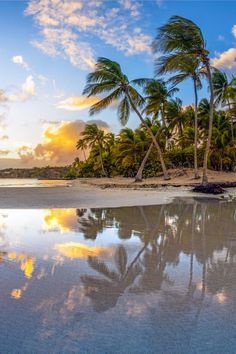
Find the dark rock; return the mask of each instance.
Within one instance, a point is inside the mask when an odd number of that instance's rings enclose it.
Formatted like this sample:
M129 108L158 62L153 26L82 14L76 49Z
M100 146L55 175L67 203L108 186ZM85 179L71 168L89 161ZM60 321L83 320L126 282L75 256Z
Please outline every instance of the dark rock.
M213 195L221 194L225 193L225 191L220 184L208 183L210 184L205 185L201 185L203 184L197 186L192 189L193 192L203 193L210 194L215 194Z

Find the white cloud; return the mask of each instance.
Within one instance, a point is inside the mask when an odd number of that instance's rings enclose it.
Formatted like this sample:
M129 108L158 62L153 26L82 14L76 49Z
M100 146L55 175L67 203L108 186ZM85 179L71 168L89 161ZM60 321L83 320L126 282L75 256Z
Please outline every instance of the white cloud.
M143 32L139 25L143 22L140 20L142 3L129 0L118 0L111 2L108 9L107 2L99 1L90 1L85 5L85 1L69 1L71 0L59 1L31 0L30 1L25 11L25 15L31 15L40 29L40 38L34 39L33 44L47 55L54 56L60 55L69 59L72 64L84 70L90 69L94 67L95 60L94 43L92 47L88 40L92 39L96 46L96 38L102 41L127 55L131 55L150 52L151 37Z
M25 101L35 96L35 83L32 75L29 75L24 82L21 87L21 90L15 94L9 95L9 101L16 101L20 100L21 101Z
M235 24L232 28L232 33L235 38L236 38L236 26Z
M12 57L12 62L16 64L20 65L27 70L29 69L28 65L25 61L21 55L17 55Z
M129 10L132 17L136 17L140 15L140 8L141 4L137 2L135 2L132 0L119 0L119 3L125 8L123 9Z
M211 62L213 66L217 68L222 69L222 68L230 70L234 68L236 68L236 48L230 48L226 51L221 53L217 53L215 58L213 58Z

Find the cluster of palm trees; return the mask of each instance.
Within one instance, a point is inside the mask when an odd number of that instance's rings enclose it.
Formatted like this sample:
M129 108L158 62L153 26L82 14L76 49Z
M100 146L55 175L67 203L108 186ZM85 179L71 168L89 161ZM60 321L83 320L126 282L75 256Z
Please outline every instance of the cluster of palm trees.
M156 37L153 42L153 53L163 53L155 61L155 79L140 78L130 81L124 73L118 63L106 58L99 58L96 63L95 70L88 75L87 82L83 93L88 96L97 96L101 99L90 108L90 114L94 115L111 106L115 102L117 106L118 118L123 126L127 123L131 112L135 113L140 121L140 127L136 130L122 129L118 137L114 137L111 133L107 134L97 128L94 124L86 127L83 138L79 140L77 148L81 149L90 146L93 158L99 156L101 175L109 175L112 170L119 172L118 161L124 159L129 160L129 155L124 156L126 149L122 144L129 140L134 140L134 152L132 165L135 165L136 180L141 180L146 162L158 154L158 167L162 170L165 181L170 178L168 169L171 165L168 160L168 154L177 144L183 149L193 147L194 178L199 178L199 151L201 151L203 172L202 179L203 184L208 183L207 171L209 164L209 157L210 153L214 155L214 147L220 146L217 151L220 155L220 165L223 169L224 149L226 143L230 156L235 148L234 129L234 114L236 107L236 78L229 80L225 73L211 67L209 55L203 35L199 27L191 20L178 16L173 16L167 23L158 29ZM193 84L194 105L184 108L180 99L172 97L178 92L177 86L183 81L190 78ZM205 99L198 103L198 91L202 86L203 78L207 79L210 95L209 100ZM103 157L109 161L109 167L104 166ZM170 75L169 79L165 81L160 77ZM112 156L112 152L117 154L117 158ZM137 163L141 164L137 170Z

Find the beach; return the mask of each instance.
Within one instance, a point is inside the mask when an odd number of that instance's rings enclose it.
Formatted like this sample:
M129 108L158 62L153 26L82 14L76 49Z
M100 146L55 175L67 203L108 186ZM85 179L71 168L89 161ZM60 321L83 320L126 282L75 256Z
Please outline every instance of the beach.
M44 187L8 187L2 186L0 189L0 208L28 209L31 208L88 208L111 207L129 206L150 205L169 203L175 198L180 197L208 197L215 198L215 196L204 194L194 193L191 191L194 186L200 183L201 180L197 180L192 179L191 171L172 171L172 179L168 181L164 181L162 177L144 179L143 182L134 183L134 179L118 177L112 178L85 178L72 181L67 181L63 186L58 186L55 180L55 186L51 183L52 186ZM232 182L236 180L236 173L222 173L210 171L210 182ZM230 193L235 195L236 188L231 188Z

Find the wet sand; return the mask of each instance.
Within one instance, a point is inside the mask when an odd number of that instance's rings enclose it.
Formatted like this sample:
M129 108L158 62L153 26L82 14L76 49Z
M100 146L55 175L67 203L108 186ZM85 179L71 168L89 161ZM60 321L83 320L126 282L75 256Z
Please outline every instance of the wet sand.
M179 188L173 187L162 187L154 189L149 189L135 190L126 188L104 189L95 186L83 184L75 180L69 187L22 187L8 188L4 187L0 188L0 208L27 209L36 208L85 208L108 207L154 205L166 203L170 203L175 197L184 197L199 196L201 195L192 193L190 187L183 187ZM209 195L205 195L202 197L214 197Z

